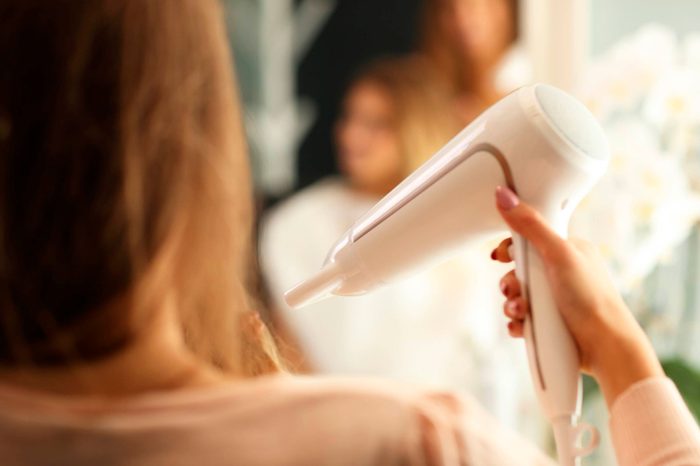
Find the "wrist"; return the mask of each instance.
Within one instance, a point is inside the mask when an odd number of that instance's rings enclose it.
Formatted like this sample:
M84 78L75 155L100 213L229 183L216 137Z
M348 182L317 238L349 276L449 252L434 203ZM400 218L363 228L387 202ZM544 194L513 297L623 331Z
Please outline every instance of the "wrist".
M649 341L643 331L636 323L630 332L622 333L612 331L608 334L611 338L602 338L592 369L592 374L598 382L609 408L618 397L634 384L645 379L664 375L661 365Z

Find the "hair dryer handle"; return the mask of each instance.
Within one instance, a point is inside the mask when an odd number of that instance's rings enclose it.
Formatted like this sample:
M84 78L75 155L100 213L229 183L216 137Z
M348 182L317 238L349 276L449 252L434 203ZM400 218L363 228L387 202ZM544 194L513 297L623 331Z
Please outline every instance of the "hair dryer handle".
M578 464L576 458L593 450L597 445L597 435L591 435L589 445L584 448L577 447L577 422L581 406L581 379L579 371L579 357L576 345L557 307L543 262L536 250L520 235L513 233L513 256L516 267L516 275L521 284L523 296L529 301L530 312L525 321L524 332L531 374L539 402L554 427L558 454L562 465Z

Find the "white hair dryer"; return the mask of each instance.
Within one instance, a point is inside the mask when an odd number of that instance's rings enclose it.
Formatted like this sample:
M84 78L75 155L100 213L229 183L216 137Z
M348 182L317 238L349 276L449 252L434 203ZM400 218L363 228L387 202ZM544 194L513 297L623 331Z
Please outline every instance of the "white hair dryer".
M362 217L339 239L319 272L285 294L289 306L299 307L331 295L353 295L362 294L419 266L445 259L458 246L508 232L507 227L495 207L494 192L497 186L507 186L539 211L558 233L565 236L572 211L603 173L609 159L609 150L603 130L589 111L577 100L557 88L541 84L521 88L496 103L462 131L421 167L395 188ZM513 253L517 274L532 310L525 324L525 337L531 374L541 406L553 426L560 464L567 466L580 464L579 458L591 452L598 444L598 433L591 425L577 423L581 405L581 382L577 349L556 307L540 258L525 240L513 233ZM590 433L586 447L580 446L584 430Z

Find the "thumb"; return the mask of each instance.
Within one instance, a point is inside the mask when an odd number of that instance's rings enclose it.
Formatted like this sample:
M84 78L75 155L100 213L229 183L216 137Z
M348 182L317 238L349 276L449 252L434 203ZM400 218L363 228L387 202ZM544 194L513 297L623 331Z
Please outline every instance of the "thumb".
M566 243L546 222L539 212L526 203L522 202L514 192L506 187L498 186L496 190L496 204L501 215L512 230L520 235L533 245L543 259L560 257L566 248Z

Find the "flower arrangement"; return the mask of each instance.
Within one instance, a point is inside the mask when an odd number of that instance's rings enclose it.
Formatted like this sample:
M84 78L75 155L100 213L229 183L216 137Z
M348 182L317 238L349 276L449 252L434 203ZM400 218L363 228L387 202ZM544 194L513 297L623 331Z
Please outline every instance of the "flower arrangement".
M639 287L644 279L674 248L684 241L700 217L700 34L687 36L682 42L670 29L649 24L618 43L591 65L578 90L578 95L602 123L610 142L611 162L607 173L577 210L572 221L572 234L588 238L599 246L609 263L614 280L623 292L630 293Z

